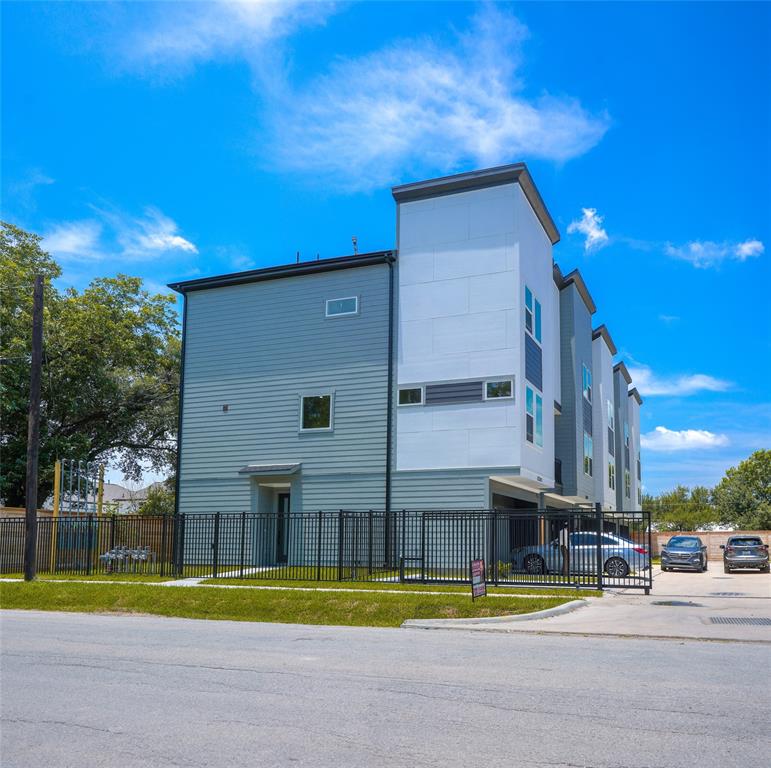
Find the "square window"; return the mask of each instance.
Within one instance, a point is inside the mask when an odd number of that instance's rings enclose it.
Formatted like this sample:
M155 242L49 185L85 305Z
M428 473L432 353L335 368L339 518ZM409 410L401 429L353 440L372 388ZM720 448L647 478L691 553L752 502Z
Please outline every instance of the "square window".
M487 381L485 385L485 399L509 399L513 398L513 380L509 379L501 380Z
M324 395L302 396L301 401L302 418L301 419L301 428L303 431L310 430L331 430L332 426L332 395L326 394Z
M358 314L358 297L349 297L326 300L326 317L333 317Z
M409 388L399 389L398 396L398 403L400 406L411 405L421 405L423 402L423 391L422 387L417 387L415 388Z

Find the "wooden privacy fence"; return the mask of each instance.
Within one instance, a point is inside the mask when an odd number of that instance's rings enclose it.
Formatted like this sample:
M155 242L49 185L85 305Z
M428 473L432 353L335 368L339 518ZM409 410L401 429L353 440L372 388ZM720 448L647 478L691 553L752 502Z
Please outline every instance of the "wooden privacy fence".
M174 526L172 518L165 516L146 517L113 515L109 516L83 515L77 516L39 518L37 525L37 570L42 573L100 573L121 571L165 574L172 572L174 548ZM18 573L24 570L24 542L25 520L20 517L0 519L0 573Z

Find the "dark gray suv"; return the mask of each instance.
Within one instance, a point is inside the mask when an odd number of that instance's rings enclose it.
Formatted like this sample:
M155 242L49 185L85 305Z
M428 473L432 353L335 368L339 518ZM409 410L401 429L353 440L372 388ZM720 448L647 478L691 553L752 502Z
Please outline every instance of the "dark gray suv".
M737 568L747 568L758 569L762 572L769 573L769 548L759 536L749 535L738 535L729 537L727 543L720 546L723 551L724 571L728 573Z
M700 537L692 536L672 536L662 549L660 559L662 572L674 569L685 569L699 571L706 571L708 567L707 549Z

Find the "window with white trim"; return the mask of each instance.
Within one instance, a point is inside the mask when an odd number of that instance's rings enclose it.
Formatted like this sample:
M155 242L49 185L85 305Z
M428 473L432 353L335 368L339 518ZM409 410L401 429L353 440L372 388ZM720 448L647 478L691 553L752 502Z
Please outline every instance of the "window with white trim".
M543 400L542 395L532 388L528 386L526 388L526 440L531 443L539 447L543 447Z
M631 477L629 469L624 469L624 485L625 497L630 500L631 497Z
M593 473L593 442L592 438L588 433L584 432L583 447L583 464L584 474L591 477Z
M611 490L615 490L615 463L609 460L608 465L608 486Z
M398 392L398 406L423 405L423 387L411 387L409 388L400 388Z
M351 297L347 297L331 299L326 300L325 317L337 317L358 314L359 308L358 296Z
M503 379L499 380L489 380L485 382L484 400L499 399L513 399L514 395L513 384L513 379Z
M606 401L607 411L607 420L608 454L615 457L615 422L614 409L612 401L608 400Z
M332 402L333 398L331 394L321 394L317 395L305 395L301 396L301 431L327 430L328 431L332 429Z
M582 379L583 395L586 400L591 403L592 401L592 371L583 363L582 370Z
M525 285L525 327L528 333L540 344L542 339L541 327L542 323L541 303L535 298L531 290Z

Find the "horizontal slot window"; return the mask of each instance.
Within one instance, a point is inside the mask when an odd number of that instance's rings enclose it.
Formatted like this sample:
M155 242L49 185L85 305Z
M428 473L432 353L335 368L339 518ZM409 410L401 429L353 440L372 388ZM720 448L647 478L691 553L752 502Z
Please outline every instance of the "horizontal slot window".
M335 317L358 314L359 306L358 297L349 297L330 299L326 300L326 317Z
M485 382L485 400L498 399L513 399L513 379L504 379L502 380L492 380Z
M422 387L417 387L413 388L407 388L399 389L398 396L398 403L400 406L419 405L423 404L423 391Z

